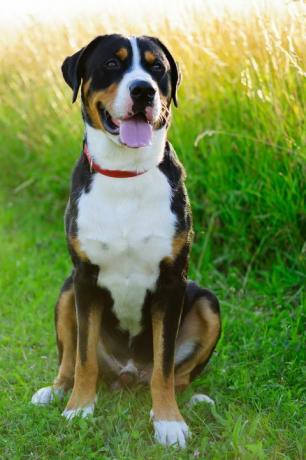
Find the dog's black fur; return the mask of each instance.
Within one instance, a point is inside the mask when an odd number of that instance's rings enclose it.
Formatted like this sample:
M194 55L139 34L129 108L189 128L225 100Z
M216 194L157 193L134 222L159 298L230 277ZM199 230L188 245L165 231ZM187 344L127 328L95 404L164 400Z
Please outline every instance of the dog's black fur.
M154 395L168 385L171 394L172 376L194 359L193 367L189 372L186 380L191 381L202 369L208 360L218 340L220 332L220 315L218 299L210 292L187 280L188 262L192 233L191 211L184 182L185 176L184 170L169 142L165 140L163 157L157 167L171 186L171 205L169 210L176 218L172 255L159 261L159 273L154 290L147 290L143 301L140 332L134 336L120 327L120 321L113 309L112 291L98 285L99 266L95 265L82 248L79 240L78 217L80 196L90 193L95 175L99 173L92 169L87 157L82 153L72 175L71 192L65 216L65 224L68 246L73 266L72 274L64 283L56 310L56 326L60 365L63 366L64 341L71 336L76 355L76 372L74 378L71 374L64 382L60 371L55 386L67 389L78 376L79 369L86 369L91 358L89 345L89 338L91 327L90 316L97 308L104 312L99 332L106 350L120 362L132 360L140 366L153 366L152 388L154 414L159 420L163 411L154 400ZM72 89L74 103L81 86L82 112L84 121L93 128L112 135L117 129L108 110L121 81L131 67L133 50L129 39L119 35L107 35L96 38L85 47L64 61L62 70L65 81ZM152 122L153 129L157 131L168 126L171 100L177 107L177 90L180 80L180 74L176 63L170 52L160 40L152 37L139 37L137 40L142 67L156 84L164 109L159 119ZM176 341L187 320L196 331L198 326L194 317L203 316L202 335L191 337L194 341L194 348L179 362L175 364ZM158 318L162 331L161 343L153 351L154 318ZM132 108L133 113L145 115L146 106L153 106L149 99L144 103L137 98ZM173 400L169 402L169 419L182 420ZM206 353L201 352L205 347L205 333L210 334L210 324L214 324L211 342ZM102 376L111 381L118 378L111 369L101 368ZM70 410L79 408L74 399L68 406ZM68 333L68 322L65 313L74 329ZM70 296L72 308L67 304L65 295ZM86 399L79 398L81 407ZM85 135L83 147L88 143ZM157 369L161 364L162 374ZM99 97L98 103L91 103Z

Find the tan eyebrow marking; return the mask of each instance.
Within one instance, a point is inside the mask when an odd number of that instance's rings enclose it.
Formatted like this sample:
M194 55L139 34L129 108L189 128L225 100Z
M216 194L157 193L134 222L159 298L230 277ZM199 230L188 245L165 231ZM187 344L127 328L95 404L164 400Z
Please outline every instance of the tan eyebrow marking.
M151 51L145 51L144 55L145 59L149 64L153 64L153 63L156 59L156 55Z
M121 60L125 60L128 56L128 52L127 48L123 47L121 48L115 53L119 58Z

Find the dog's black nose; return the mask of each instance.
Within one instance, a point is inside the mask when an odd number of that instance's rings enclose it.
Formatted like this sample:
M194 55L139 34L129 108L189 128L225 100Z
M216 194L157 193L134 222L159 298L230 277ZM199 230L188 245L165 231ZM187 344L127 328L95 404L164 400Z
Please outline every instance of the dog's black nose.
M152 104L156 91L149 82L140 80L136 80L129 86L131 96L134 102L138 104L142 104L144 106Z

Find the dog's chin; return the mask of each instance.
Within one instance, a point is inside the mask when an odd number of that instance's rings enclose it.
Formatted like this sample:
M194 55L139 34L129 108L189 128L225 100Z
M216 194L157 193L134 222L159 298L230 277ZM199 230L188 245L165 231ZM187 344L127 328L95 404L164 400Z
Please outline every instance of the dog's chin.
M108 138L117 144L128 148L137 149L148 146L152 144L153 133L157 128L156 124L157 120L149 120L143 111L130 116L122 118L114 118L104 107L100 112L100 116L103 126Z

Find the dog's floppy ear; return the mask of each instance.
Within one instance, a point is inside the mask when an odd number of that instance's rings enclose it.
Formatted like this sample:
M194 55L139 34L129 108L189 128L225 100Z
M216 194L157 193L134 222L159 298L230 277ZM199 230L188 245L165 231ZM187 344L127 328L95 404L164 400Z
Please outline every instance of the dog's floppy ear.
M68 85L72 88L73 92L72 102L74 103L77 97L83 74L85 60L88 55L93 49L106 35L102 36L98 36L94 39L87 45L71 56L67 57L64 61L61 67L62 72L64 79Z
M152 40L162 49L166 56L170 64L171 74L171 85L172 89L171 96L173 100L175 106L178 107L177 92L178 87L181 81L181 73L177 64L169 50L160 40L154 37L146 37Z

